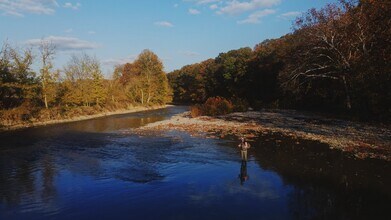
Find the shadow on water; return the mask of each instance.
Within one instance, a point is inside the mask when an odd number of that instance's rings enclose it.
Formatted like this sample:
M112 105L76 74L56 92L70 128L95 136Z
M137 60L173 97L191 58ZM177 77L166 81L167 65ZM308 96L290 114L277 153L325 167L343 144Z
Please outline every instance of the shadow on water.
M371 159L363 160L357 159L338 150L330 150L328 146L314 141L310 141L293 139L277 134L275 135L266 135L258 138L254 144L256 145L252 154L255 160L263 169L277 172L282 178L284 184L292 186L293 188L288 197L289 207L293 217L300 219L368 219L374 218L381 219L389 215L389 209L391 206L391 180L390 176L391 166L390 162Z
M217 140L192 137L182 132L164 132L160 135L139 136L128 133L128 129L163 119L188 109L184 107L175 107L162 111L154 111L115 116L79 122L28 129L0 134L0 219L126 219L130 218L209 219L221 218L280 219L362 219L375 218L379 219L389 216L390 198L390 163L374 160L358 160L349 157L338 151L331 150L325 145L310 141L295 140L277 135L268 135L260 137L253 143L249 151L250 161L241 163L237 140Z

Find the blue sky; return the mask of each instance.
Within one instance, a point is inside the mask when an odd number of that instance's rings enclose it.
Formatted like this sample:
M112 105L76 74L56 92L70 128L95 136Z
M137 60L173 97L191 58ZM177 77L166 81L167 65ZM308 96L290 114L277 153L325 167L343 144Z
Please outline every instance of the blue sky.
M155 52L163 61L166 71L170 71L180 68L185 65L216 57L219 53L248 46L253 47L258 43L269 38L277 38L291 31L292 22L299 13L304 12L313 7L318 8L336 0L98 0L0 0L0 42L7 41L13 45L34 45L42 39L49 40L58 47L55 62L56 68L62 68L71 55L83 52L94 55L100 60L105 74L110 75L113 65L133 61L143 49L149 49Z

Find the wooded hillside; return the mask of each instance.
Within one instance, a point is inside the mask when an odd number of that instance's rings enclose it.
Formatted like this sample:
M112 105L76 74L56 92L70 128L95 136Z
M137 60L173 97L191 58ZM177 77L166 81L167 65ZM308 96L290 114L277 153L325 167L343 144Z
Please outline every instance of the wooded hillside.
M184 103L201 103L206 101L208 97L220 96L230 99L246 101L254 108L294 108L338 114L366 120L371 119L390 121L391 115L391 7L390 1L382 0L375 0L347 1L342 0L337 4L329 4L319 10L311 9L296 20L293 26L293 32L278 39L266 40L252 48L243 48L222 53L214 59L210 59L197 64L189 65L168 74L169 81L174 91L174 101Z
M145 49L134 62L116 67L112 79L105 79L102 73L99 60L87 54L73 55L63 69L54 70L53 63L56 49L50 42L42 41L38 52L30 48L18 49L5 43L0 52L0 125L6 126L29 121L42 121L54 119L60 119L93 114L105 111L111 111L119 109L127 109L131 106L138 105L160 105L171 101L171 93L166 75L163 70L163 65L158 56L151 51ZM40 65L39 73L33 71L32 66L35 62Z

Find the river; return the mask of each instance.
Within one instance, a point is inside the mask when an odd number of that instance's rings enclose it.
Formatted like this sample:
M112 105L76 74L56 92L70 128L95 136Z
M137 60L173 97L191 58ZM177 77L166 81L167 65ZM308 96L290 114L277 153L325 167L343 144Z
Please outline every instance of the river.
M269 135L260 137L252 143L247 164L241 162L236 139L228 137L221 139L209 139L191 136L185 133L170 131L142 136L132 133L132 129L153 122L166 119L177 113L187 111L186 107L175 106L165 109L105 117L91 120L26 129L0 133L0 219L205 219L390 219L391 197L390 163L377 160L359 160L315 142L303 140L299 143L279 135Z

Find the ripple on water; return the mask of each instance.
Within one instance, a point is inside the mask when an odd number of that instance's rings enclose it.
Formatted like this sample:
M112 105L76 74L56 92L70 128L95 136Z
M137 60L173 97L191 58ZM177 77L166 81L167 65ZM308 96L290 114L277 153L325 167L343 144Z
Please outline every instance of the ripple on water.
M333 219L342 216L349 219L388 216L390 204L389 181L384 174L391 166L371 161L362 162L347 158L342 154L330 151L316 143L301 141L297 144L279 136L268 135L253 143L249 153L250 159L245 166L241 163L235 141L197 138L181 132L167 132L152 134L141 137L128 132L136 125L126 125L145 116L144 122L157 120L151 112L117 116L115 120L99 119L74 124L50 126L14 133L19 136L6 137L1 134L0 153L0 219L98 219L159 218L230 218L313 219ZM158 116L163 118L178 110L172 111ZM109 123L120 123L115 126Z

